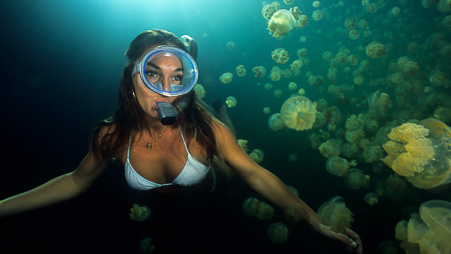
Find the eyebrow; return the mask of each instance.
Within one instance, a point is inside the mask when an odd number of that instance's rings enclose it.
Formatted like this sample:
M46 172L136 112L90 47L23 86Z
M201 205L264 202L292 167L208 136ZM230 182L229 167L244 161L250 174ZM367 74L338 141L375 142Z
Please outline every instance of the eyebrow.
M154 68L161 71L161 68L157 65L151 62L147 62L146 66L149 65ZM182 72L184 71L183 67L182 67L175 69L174 72L178 72L178 71Z

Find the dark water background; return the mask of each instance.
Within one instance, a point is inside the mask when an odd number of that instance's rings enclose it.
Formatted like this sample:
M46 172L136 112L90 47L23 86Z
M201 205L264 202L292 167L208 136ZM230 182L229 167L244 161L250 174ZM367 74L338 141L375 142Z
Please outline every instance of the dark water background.
M289 7L281 1L282 8L298 6L310 19L308 27L294 30L278 41L267 32L265 19L261 15L261 1L239 0L217 1L124 1L26 0L20 1L2 1L0 5L1 81L0 96L1 136L0 199L29 190L57 176L74 170L87 153L90 132L98 121L111 115L116 107L119 78L125 65L123 54L133 38L142 31L155 28L166 29L178 35L188 34L197 40L199 47L198 61L201 72L199 83L204 85L207 103L233 95L239 104L228 110L240 138L248 140L250 149L262 149L266 155L261 165L274 173L287 184L297 188L300 197L315 210L333 196L341 195L354 216L353 229L361 236L366 253L381 253L377 245L386 238L395 242L394 227L398 221L409 218L409 211L416 210L421 201L442 197L422 192L420 200L397 202L388 197L380 197L378 205L370 206L362 201L367 191L358 191L348 188L342 179L328 173L325 168L326 159L310 146L309 133L285 129L274 133L267 125L268 115L263 114L262 107L270 107L273 113L278 112L281 105L291 94L287 87L289 81L296 82L311 100L326 98L330 106L335 105L330 94L317 92L316 88L307 84L305 74L307 70L326 76L329 64L320 58L325 50L335 50L339 40L349 49L372 41L363 38L359 41L352 41L345 37L326 37L326 33L341 25L326 19L316 22L311 19L312 8L311 1L297 1ZM247 196L262 199L240 179L234 179L228 188L208 196L186 200L163 199L131 189L125 182L122 166L112 165L89 191L70 201L37 210L0 219L0 253L138 253L138 242L150 235L159 253L347 253L345 246L337 241L324 238L304 224L292 225L285 220L280 209L276 208L276 218L270 222L248 217L241 210L241 203ZM297 48L306 47L312 64L303 67L301 76L274 82L267 78L256 79L250 69L261 64L269 71L275 64L269 53L279 47L285 48L295 60ZM274 222L283 222L291 232L288 241L281 245L272 244L266 234L267 227ZM419 1L410 1L400 9L408 8L424 21L424 31L435 18L445 16L434 9L424 9ZM152 213L150 219L143 223L131 221L127 213L134 203L150 206ZM344 7L329 9L330 17L356 15L362 12L361 1L346 1ZM234 82L225 85L218 81L223 72L234 72ZM241 64L247 67L246 77L236 77L235 67ZM338 105L342 114L359 113L354 107ZM377 22L371 23L373 17L365 16L371 27L390 28ZM398 2L391 1L378 14L384 14ZM271 95L277 87L285 93L278 99ZM357 167L365 172L370 172L370 165L361 164ZM227 50L226 43L232 40L236 46L232 51ZM374 91L358 88L354 93L367 94ZM268 82L275 86L269 92L262 86ZM299 157L295 163L288 160L290 153ZM298 41L301 35L309 37L305 43ZM333 1L323 1L326 8ZM393 54L404 55L395 49ZM353 5L350 15L345 13Z

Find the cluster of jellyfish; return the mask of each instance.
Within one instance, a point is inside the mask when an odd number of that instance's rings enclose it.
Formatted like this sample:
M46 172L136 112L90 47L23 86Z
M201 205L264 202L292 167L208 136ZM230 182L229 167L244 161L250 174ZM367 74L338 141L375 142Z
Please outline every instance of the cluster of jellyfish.
M264 102L273 99L279 100L279 107L261 104L260 115L268 119L269 130L287 133L301 131L308 135L311 147L324 157L324 170L332 177L340 178L349 189L361 192L364 205L377 206L381 199L389 198L402 204L414 190L433 193L441 199L451 200L451 132L448 126L451 125L451 81L448 77L451 72L451 14L451 0L422 0L415 6L406 0L392 1L381 0L375 1L364 0L356 4L339 1L313 1L313 8L301 9L292 5L294 1L262 3L263 23L269 32L268 39L288 41L291 46L275 47L267 51L269 62L256 62L251 67L257 84L266 84L261 87L269 93L270 98L258 98ZM449 247L440 240L434 240L432 236L439 233L450 235L448 223L436 224L435 209L442 209L443 213L449 214L451 209L448 203L430 201L417 204L419 213L396 225L398 244L388 240L381 242L380 248L385 253L401 248L408 253L443 253L449 253ZM429 9L434 15L424 20L416 7ZM245 66L236 63L236 76L241 77L247 74ZM226 72L220 78L222 83L229 83L234 75L230 72ZM348 209L338 204L348 222L353 222ZM287 154L288 161L302 161L303 157L295 154ZM259 161L260 153L248 153L255 161ZM342 202L342 198L336 197L328 203L336 204ZM286 232L279 224L273 231ZM435 218L433 224L430 219L422 218L427 216ZM306 43L314 40L319 43L310 45ZM323 48L324 52L317 54L318 48Z

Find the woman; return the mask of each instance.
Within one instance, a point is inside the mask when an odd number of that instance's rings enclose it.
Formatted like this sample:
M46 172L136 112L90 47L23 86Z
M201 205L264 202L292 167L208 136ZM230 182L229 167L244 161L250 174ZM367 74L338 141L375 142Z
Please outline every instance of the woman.
M197 81L198 70L194 59L188 54L185 45L173 34L163 30L150 30L142 33L133 40L126 52L129 62L125 68L120 80L118 108L113 116L99 123L98 127L92 132L89 152L76 170L56 178L30 191L6 199L0 202L0 217L42 207L72 198L86 191L107 167L112 159L118 160L125 168L125 176L128 183L132 188L163 193L180 192L193 192L208 193L237 174L252 188L264 197L283 209L301 217L317 231L326 236L340 240L357 253L362 253L362 244L360 238L352 230L347 229L347 235L333 233L328 227L321 224L316 213L301 200L294 195L276 176L256 164L241 148L236 141L235 136L229 128L213 116L205 105L196 98L193 88ZM224 108L218 108L219 115L231 128Z

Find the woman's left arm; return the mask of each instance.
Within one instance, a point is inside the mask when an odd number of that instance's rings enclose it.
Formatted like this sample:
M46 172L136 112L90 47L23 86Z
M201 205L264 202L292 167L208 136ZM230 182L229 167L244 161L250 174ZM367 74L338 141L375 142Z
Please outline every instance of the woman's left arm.
M302 217L306 221L317 231L328 237L339 239L351 248L355 249L356 253L362 253L362 244L359 236L349 229L347 229L347 235L337 233L330 231L330 227L321 224L318 215L304 202L293 194L283 182L276 176L254 162L241 148L233 135L227 127L218 121L214 123L218 140L220 151L225 163L253 189L269 201L275 204L285 210L294 208Z

